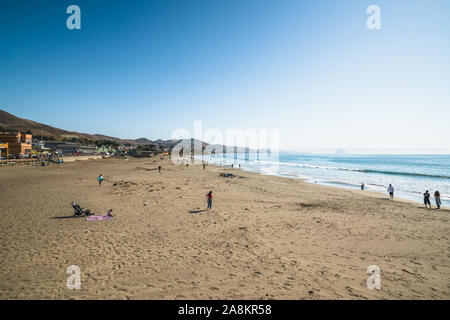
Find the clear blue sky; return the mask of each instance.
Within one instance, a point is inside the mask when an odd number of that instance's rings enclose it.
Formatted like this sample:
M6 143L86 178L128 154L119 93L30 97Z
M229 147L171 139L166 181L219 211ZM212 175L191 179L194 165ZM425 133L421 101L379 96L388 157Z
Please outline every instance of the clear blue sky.
M450 0L347 0L343 1L230 0L87 1L81 0L36 1L1 0L0 8L0 108L15 115L69 130L91 133L100 133L123 138L170 138L172 131L178 128L193 129L193 120L202 120L205 128L231 129L238 128L280 128L280 147L284 149L341 148L450 148ZM81 7L81 30L67 30L66 25L66 9L71 3ZM368 30L366 8L373 3L381 8L381 30Z

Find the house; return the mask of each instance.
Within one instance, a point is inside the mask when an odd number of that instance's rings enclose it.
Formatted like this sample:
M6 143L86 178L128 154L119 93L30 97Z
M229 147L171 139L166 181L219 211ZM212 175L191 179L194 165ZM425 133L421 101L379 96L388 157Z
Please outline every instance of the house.
M78 154L79 153L88 154L92 154L96 153L97 148L94 144L94 146L83 146L81 145L77 147Z
M0 143L0 158L5 157L9 154L8 147L8 143Z
M97 153L108 153L112 154L116 153L116 149L113 147L105 145L100 146L97 150Z
M55 151L59 151L64 154L68 154L77 153L77 144L72 142L56 141L45 141L44 144L44 148L47 149Z
M18 155L31 154L32 146L32 134L25 133L21 133L16 131L17 132L0 132L0 143L4 144L8 143L8 153L14 156Z
M94 146L86 145L79 145L79 144L75 142L59 141L46 141L44 144L44 148L47 149L53 150L59 152L63 154L75 154L79 153L86 154L92 154L96 153L97 146L96 148L95 144Z

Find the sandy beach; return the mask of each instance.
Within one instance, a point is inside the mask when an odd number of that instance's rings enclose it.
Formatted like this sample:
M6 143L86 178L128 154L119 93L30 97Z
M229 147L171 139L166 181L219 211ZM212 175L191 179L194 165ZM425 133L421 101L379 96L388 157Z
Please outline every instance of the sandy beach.
M219 177L222 168L207 165L205 172L201 166L175 166L167 159L109 159L71 162L61 166L0 168L0 299L450 299L450 269L449 210L425 210L421 204L404 201L389 201L387 195L341 189L305 183L301 180L262 175L238 170L226 170L242 177L234 178ZM73 218L72 200L101 216L111 207L116 215L111 221L88 221L84 218ZM75 264L81 269L81 290L66 288L66 268ZM381 270L381 290L368 290L366 283L369 276L366 272L369 265L378 265ZM206 192L213 190L213 210L206 213ZM105 179L102 186L98 185L97 178L100 173ZM162 166L161 175L155 168Z

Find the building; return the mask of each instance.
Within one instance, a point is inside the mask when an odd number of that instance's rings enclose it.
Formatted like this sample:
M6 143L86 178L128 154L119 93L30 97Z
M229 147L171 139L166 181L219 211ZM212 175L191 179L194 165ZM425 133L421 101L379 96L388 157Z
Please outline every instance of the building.
M80 145L77 149L78 153L88 154L92 154L96 153L97 147L95 145L93 146Z
M0 143L4 144L8 143L8 153L14 156L27 154L31 154L32 146L32 134L16 132L0 132Z
M0 158L5 157L9 154L8 147L8 143L0 143Z
M75 142L55 141L46 141L44 144L44 148L48 149L65 154L94 154L96 151L97 147L95 146L87 146L79 145L79 144Z
M97 153L104 154L108 153L111 154L115 154L117 151L114 147L106 145L103 145L97 148Z

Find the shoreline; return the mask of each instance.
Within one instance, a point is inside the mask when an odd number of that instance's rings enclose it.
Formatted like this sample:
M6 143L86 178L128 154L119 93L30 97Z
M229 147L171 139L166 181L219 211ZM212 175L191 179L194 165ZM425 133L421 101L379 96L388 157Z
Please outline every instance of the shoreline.
M366 193L372 196L384 198L389 198L388 194L381 191L373 190L360 190L356 187L347 187L343 184L341 185L330 183L317 181L313 183L314 179L307 177L302 178L302 177L282 175L266 173L254 170L245 170L245 166L240 168L233 168L226 166L221 166L215 163L210 163L205 161L209 165L213 165L219 168L222 168L228 170L238 170L242 172L249 172L256 173L261 175L265 175L289 179L294 179L302 181L302 182L314 185L319 185L332 188L343 189L343 190L361 192L362 194ZM424 205L423 201L413 199L406 197L402 197L402 191L399 196L395 195L394 201L399 201L406 202L414 204L420 204ZM439 210L450 210L450 206L442 204ZM435 203L432 203L432 207L436 207L437 207ZM434 201L434 197L431 197L432 201ZM437 209L433 208L430 210Z

